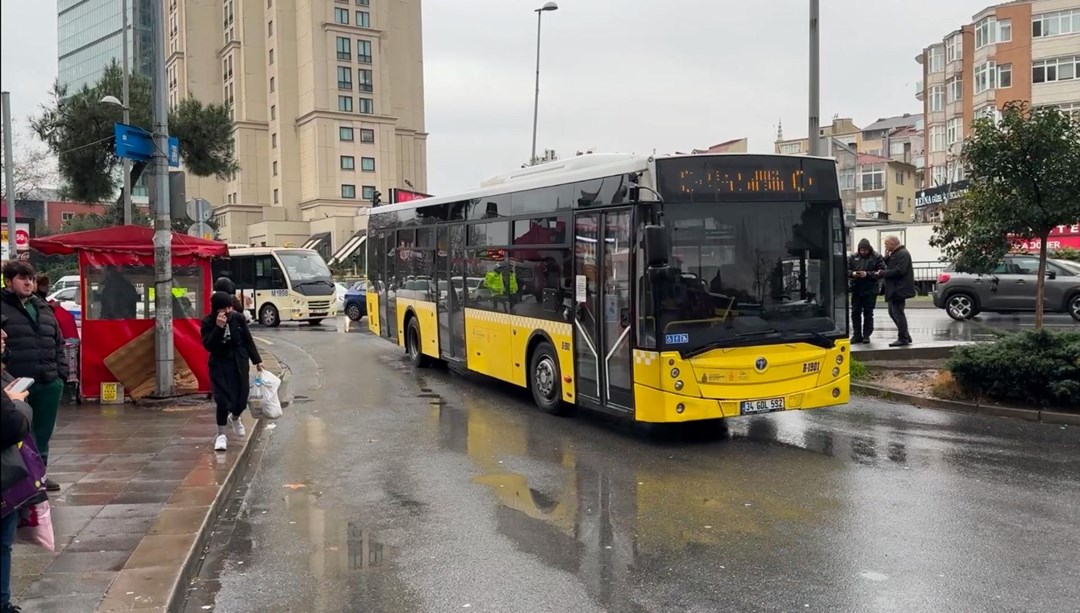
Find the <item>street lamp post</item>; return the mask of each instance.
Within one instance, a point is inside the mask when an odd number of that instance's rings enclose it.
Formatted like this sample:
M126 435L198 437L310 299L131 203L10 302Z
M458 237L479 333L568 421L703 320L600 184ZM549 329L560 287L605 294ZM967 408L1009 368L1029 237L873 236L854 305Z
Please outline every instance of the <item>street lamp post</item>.
M535 84L534 115L532 137L532 151L530 161L530 165L535 165L537 161L536 150L538 115L539 87L541 27L541 19L544 12L554 11L558 9L558 5L555 2L549 1L535 11L538 17L537 32L537 44L536 63Z
M129 74L128 18L127 14L128 0L121 0L122 22L122 97L123 121L124 125L130 125ZM124 225L131 225L132 221L131 178L131 161L124 157L123 162L123 221Z

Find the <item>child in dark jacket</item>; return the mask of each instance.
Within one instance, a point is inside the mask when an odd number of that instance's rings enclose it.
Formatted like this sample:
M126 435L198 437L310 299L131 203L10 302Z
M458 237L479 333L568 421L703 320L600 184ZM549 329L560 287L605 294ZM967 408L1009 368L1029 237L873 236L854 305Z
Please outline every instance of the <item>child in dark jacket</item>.
M202 341L209 354L208 364L213 394L216 405L217 435L215 441L215 451L225 451L227 445L226 426L231 425L235 434L242 437L246 433L240 417L247 404L249 388L249 362L262 371L261 358L242 315L234 310L234 296L224 292L215 292L211 298L211 312L202 320L201 331Z

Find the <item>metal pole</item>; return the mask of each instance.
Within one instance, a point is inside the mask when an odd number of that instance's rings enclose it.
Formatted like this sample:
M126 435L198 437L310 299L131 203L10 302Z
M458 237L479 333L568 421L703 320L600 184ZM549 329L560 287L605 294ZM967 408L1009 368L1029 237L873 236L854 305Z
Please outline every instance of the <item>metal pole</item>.
M808 127L809 149L810 155L821 156L820 121L819 105L820 101L820 70L819 31L819 0L810 0L809 45L809 108Z
M13 169L14 165L14 157L10 103L10 93L5 91L0 94L0 101L2 101L3 140L5 158L4 162L7 211L8 245L10 260L18 259L16 239L16 228L15 201L17 196L15 193Z
M535 85L534 110L534 115L532 137L532 150L530 161L530 165L535 165L537 162L536 150L538 115L539 85L540 63L540 45L541 21L544 10L537 10L538 19L537 32L537 43L536 62Z
M128 17L127 13L128 5L127 0L121 0L122 20L122 68L123 72L122 87L123 123L130 126L129 71ZM123 225L131 225L132 221L131 178L131 161L124 157L123 164L124 183L123 192Z
M166 92L164 2L150 2L154 48L153 121L155 188L156 217L154 241L155 269L155 315L156 397L168 397L174 394L174 345L173 341L171 220L170 216L168 159L166 153L168 145L167 105Z

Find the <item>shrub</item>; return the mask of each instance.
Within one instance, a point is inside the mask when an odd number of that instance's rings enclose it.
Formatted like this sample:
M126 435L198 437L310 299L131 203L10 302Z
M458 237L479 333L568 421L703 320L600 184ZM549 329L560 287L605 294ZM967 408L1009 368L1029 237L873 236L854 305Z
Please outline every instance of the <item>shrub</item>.
M1080 332L1055 332L1044 330L1019 332L992 343L972 345L956 349L946 366L958 384L967 393L1000 401L1011 401L1040 406L1055 406L1080 410Z
M1057 259L1069 260L1076 262L1080 262L1080 250L1066 247L1049 253L1049 257Z
M939 371L933 378L931 385L931 389L934 396L940 398L950 400L966 400L970 399L968 393L959 385L950 372L946 371Z

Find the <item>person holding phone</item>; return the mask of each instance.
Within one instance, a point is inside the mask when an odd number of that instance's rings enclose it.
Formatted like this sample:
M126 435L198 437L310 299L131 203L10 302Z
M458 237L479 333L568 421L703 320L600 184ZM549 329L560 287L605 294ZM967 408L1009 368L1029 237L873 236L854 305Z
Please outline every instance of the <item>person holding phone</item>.
M247 406L249 389L249 361L258 371L262 370L261 358L242 315L234 310L234 296L225 292L217 291L211 295L211 312L202 320L201 329L202 342L209 354L208 366L216 409L217 431L214 447L216 451L226 451L227 445L226 427L230 425L237 436L243 437L247 433L239 417Z
M862 238L855 253L850 256L848 264L851 294L852 344L869 343L874 329L874 312L880 285L878 273L885 270L884 258L874 250L869 240Z

